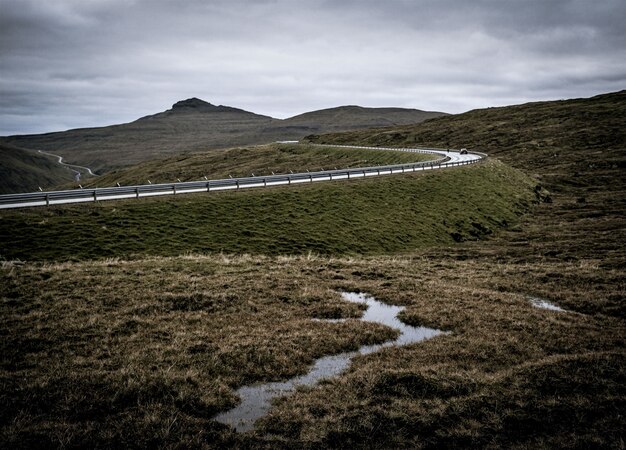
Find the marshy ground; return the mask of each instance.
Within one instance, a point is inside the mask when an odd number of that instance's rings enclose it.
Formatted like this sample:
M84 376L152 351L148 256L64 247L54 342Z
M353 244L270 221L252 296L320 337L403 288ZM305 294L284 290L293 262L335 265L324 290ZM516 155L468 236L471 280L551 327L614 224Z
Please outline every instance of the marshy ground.
M3 265L3 442L11 446L168 446L369 447L514 446L609 446L620 444L624 405L624 321L605 300L623 295L622 273L589 263L521 263L496 261L490 258L443 259L424 256L354 259L310 257L195 256L50 264ZM309 319L358 316L358 305L340 300L338 290L363 290L386 302L408 307L401 317L407 324L438 328L452 333L406 347L390 348L355 359L347 374L280 400L252 434L243 436L212 420L213 415L236 404L234 390L241 385L289 378L305 372L314 359L394 338L390 328L355 321L333 324ZM575 312L557 312L534 308L526 294L541 295Z

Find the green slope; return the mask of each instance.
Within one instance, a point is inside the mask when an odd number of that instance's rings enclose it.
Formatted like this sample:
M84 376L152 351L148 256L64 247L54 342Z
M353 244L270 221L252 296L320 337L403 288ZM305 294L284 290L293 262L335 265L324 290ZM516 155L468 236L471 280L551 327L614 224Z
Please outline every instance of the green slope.
M147 184L147 180L153 183L170 183L178 180L185 181L202 180L205 176L210 179L216 179L232 177L245 177L255 175L268 175L281 173L314 171L327 169L416 162L434 159L435 156L415 153L353 149L345 149L294 144L270 144L264 146L248 147L183 154L168 158L149 161L81 182L83 187L98 187L113 186L117 183L124 185ZM78 187L75 184L67 187Z
M434 119L419 125L309 137L313 142L364 144L364 145L466 147L487 152L491 156L533 175L552 195L553 204L543 206L540 213L525 225L525 232L522 236L511 233L493 252L505 252L530 262L538 257L553 260L576 261L593 260L605 267L624 267L626 232L626 179L624 173L626 163L626 90L590 98L536 103L471 111L465 114ZM515 246L509 245L510 240L516 242Z
M324 254L368 254L403 253L433 245L452 244L456 241L481 238L516 221L534 199L533 184L526 176L500 163L493 162L462 168L352 181L245 191L180 196L176 198L155 198L138 201L119 201L6 211L0 212L0 256L9 259L17 258L30 260L81 259L138 255L178 255L189 252L211 252L273 254L301 254L310 252Z

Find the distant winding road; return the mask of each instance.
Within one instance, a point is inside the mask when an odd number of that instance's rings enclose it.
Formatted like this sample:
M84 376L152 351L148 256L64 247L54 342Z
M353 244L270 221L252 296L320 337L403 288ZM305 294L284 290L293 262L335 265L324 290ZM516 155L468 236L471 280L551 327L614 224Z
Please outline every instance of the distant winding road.
M83 166L76 165L72 164L68 164L63 162L63 157L61 156L39 150L37 151L40 153L49 156L54 157L58 159L58 164L62 165L68 168L74 172L76 181L79 181L82 174L79 170L73 169L75 168L82 169L88 173L93 176L97 176L90 168Z
M49 191L18 194L0 195L0 209L15 208L98 201L165 195L172 195L188 193L276 186L325 181L335 181L429 170L442 169L456 166L473 164L487 158L485 153L429 148L402 148L370 147L339 145L322 145L328 147L335 147L430 154L437 156L434 160L420 162L388 165L273 175L162 184L155 184L86 189L78 189L59 191ZM40 152L58 158L60 164L86 170L89 174L95 175L88 167L67 164L62 162L62 157L48 153ZM283 141L279 143L294 143L291 141Z

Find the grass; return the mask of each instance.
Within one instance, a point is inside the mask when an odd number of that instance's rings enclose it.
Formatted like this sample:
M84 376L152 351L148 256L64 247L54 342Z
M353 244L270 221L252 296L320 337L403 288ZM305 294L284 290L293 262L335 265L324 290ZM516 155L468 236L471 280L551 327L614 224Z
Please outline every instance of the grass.
M191 255L184 257L18 265L6 262L2 269L2 404L2 440L7 447L223 447L322 448L458 447L619 446L624 404L624 326L611 308L597 308L606 295L622 295L624 287L620 272L573 264L505 264L483 257L461 261L413 257L340 258ZM453 332L425 342L357 358L346 375L281 400L251 436L240 436L210 419L214 413L236 404L233 389L243 384L286 378L305 371L314 358L386 339L388 328L357 322L334 324L311 321L313 317L350 317L358 314L357 305L341 301L337 290L361 290L387 302L408 306L402 319L413 325L428 325ZM571 309L596 308L595 314L557 313L532 307L524 295L549 289L549 299ZM553 292L575 292L579 303L561 303ZM555 271L568 276L545 286L541 280ZM578 281L572 286L567 280L570 275Z
M532 256L546 260L564 261L595 260L602 267L624 269L624 244L626 240L626 178L624 174L626 163L626 90L586 99L533 103L508 107L477 110L456 116L444 117L411 126L311 137L311 141L340 144L346 142L365 145L462 147L483 151L507 164L517 168L532 176L551 193L553 203L543 204L532 219L525 222L522 228L512 228L480 250L482 254L499 254L503 257L526 259Z
M348 197L368 225L356 235L372 240L374 251L366 256L347 252L338 257L336 240L341 234L340 223L356 223L352 217L337 221L338 214L321 215L316 227L332 223L324 240L307 249L331 248L328 255L244 254L244 248L262 248L260 234L236 237L241 254L177 254L169 239L178 233L172 218L191 210L185 197L2 213L2 248L24 253L25 263L6 260L0 268L1 412L0 442L7 448L623 448L626 410L624 129L613 125L623 119L624 102L620 93L586 100L479 111L441 120L442 133L476 148L490 133L502 140L496 147L500 159L529 170L550 191L537 193L545 201L528 208L537 199L528 178L492 159L489 164L411 176L354 181L346 184L305 186L297 189L233 193L230 207L256 205L280 195L298 195L312 212L316 203L326 204ZM210 417L236 403L236 387L258 381L284 379L305 371L314 357L350 349L366 342L381 342L390 330L361 322L330 324L309 319L353 317L359 313L357 305L340 301L339 290L365 291L379 300L408 307L400 318L410 324L430 326L452 332L412 346L389 348L357 359L345 374L278 401L252 434L237 435ZM150 242L156 257L128 247L122 257L63 262L54 259L83 258L82 247L61 234L66 225L84 243L89 232L115 249L115 238L103 236L95 224L97 217L106 217L110 225L113 210L148 207L167 213L168 232ZM425 196L438 199L446 223L424 228L423 241L442 235L446 240L432 246L402 246L399 239L430 220L420 209ZM561 115L563 122L550 131L558 138L559 158L549 156L556 148L544 150L545 125ZM480 213L497 233L472 235L471 215ZM278 247L262 247L295 252L283 240L309 238L290 229L275 234ZM533 308L527 296L542 297L568 310L568 313ZM435 122L397 132L397 146L406 136L435 131ZM188 197L189 202L230 201L231 194ZM514 221L496 227L495 212L510 211ZM373 218L363 204L391 205ZM392 206L402 203L413 213L398 219ZM441 145L441 140L420 140L420 145ZM36 232L47 237L42 242L27 238ZM535 139L542 146L519 149ZM390 241L382 231L397 230ZM140 243L148 242L145 233L135 237ZM137 218L149 210L132 210ZM256 231L265 222L253 220Z
M0 213L0 255L7 259L38 260L75 260L136 255L155 255L170 256L193 252L215 252L277 255L284 254L367 255L389 253L406 253L418 248L484 238L501 228L514 224L535 200L532 180L500 163L491 162L462 168L351 181L246 191L188 195L175 198L158 198L14 210Z
M147 184L149 179L152 183L170 183L178 181L193 181L202 180L205 176L211 179L222 179L231 177L247 177L253 174L258 176L294 172L314 171L328 169L417 162L435 159L432 155L414 153L357 149L346 149L287 144L271 144L262 146L248 147L183 154L168 158L143 163L129 168L111 172L99 177L86 180L81 184L85 187L103 187L114 186L118 183L125 185Z

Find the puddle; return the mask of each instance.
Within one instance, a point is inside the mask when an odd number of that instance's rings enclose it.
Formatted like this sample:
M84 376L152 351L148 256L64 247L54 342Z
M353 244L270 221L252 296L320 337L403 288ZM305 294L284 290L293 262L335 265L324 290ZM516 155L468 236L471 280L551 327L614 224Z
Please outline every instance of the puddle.
M307 374L282 382L274 382L242 387L236 391L242 402L236 407L213 418L220 422L231 426L239 432L245 432L253 429L255 421L265 415L270 409L272 399L289 394L300 386L311 386L323 379L330 378L338 375L346 369L355 356L372 353L385 347L406 345L428 339L443 333L439 330L423 327L412 327L401 322L396 316L406 308L382 303L367 294L351 293L342 293L342 298L347 301L366 304L368 308L360 319L313 319L320 321L335 323L347 320L358 320L379 323L399 330L401 334L397 339L382 344L362 346L358 351L341 353L317 359L313 366Z
M543 299L536 297L528 296L527 298L531 301L532 305L538 308L546 309L554 311L564 312L568 312L566 310L558 306Z

